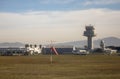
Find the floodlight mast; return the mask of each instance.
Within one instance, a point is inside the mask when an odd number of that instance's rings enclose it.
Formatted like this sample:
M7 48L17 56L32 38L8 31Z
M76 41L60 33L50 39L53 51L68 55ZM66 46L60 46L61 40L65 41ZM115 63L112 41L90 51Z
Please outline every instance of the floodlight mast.
M86 36L88 40L87 50L90 51L93 49L93 42L92 37L95 37L96 35L94 31L95 30L93 26L91 25L85 27L86 30L84 32L84 36Z

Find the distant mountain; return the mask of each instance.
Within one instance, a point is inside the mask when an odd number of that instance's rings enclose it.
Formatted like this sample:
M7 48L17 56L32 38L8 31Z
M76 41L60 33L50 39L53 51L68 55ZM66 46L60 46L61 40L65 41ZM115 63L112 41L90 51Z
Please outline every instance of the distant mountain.
M19 42L12 43L6 42L2 43L0 43L0 48L9 47L24 47L24 44Z
M108 38L99 39L94 41L95 48L96 47L98 47L101 40L104 40L106 46L120 46L120 38L112 37L106 37Z
M101 47L99 45L101 40L104 40L106 46L120 46L120 38L112 37L106 37L108 38L97 39L99 40L94 40L93 43L95 48L97 47ZM83 40L81 41L68 42L62 43L58 43L54 45L57 47L70 47L74 46L79 47L85 47L83 46L87 45L87 40ZM0 43L0 48L7 47L24 47L25 45L25 44L18 42L12 43L6 42L4 43ZM49 46L49 45L48 44L48 46Z
M58 47L62 46L66 47L70 46L83 47L86 45L87 45L87 41L83 40L81 41L79 41L67 42L55 44L55 46L60 46Z
M96 47L100 47L99 44L100 46L100 41L103 40L104 40L106 46L120 46L120 38L112 37L106 37L108 38L104 38L96 40L93 41L93 44L96 49ZM86 45L87 45L87 40L84 40L80 41L68 42L56 44L56 45L60 45L58 46L63 45L70 46L83 47Z

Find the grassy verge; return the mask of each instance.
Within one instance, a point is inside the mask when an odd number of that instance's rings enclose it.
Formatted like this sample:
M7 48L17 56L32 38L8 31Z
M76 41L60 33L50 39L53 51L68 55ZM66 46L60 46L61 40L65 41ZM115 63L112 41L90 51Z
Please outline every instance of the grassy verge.
M58 56L54 55L53 58L53 62L51 65L50 59L50 55L41 55L39 56L0 56L0 79L120 79L120 56L114 56L96 55L80 56L78 55L60 55Z

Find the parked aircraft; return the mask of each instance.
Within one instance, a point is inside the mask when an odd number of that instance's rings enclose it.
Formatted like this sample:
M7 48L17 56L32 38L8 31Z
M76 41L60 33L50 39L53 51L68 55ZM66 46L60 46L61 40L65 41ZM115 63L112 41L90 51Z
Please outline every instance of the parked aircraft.
M88 55L90 53L88 51L84 49L80 49L75 47L73 47L73 52L72 50L73 54L78 55Z

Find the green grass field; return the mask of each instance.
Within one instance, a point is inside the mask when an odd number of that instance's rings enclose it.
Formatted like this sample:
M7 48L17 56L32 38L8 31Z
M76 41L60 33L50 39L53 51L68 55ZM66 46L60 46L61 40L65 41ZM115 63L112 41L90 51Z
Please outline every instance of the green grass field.
M51 65L50 59L50 55L41 55L39 56L0 56L0 79L120 79L120 56L114 56L96 55L81 56L77 55L60 55L58 56L54 55L53 58L53 62Z

